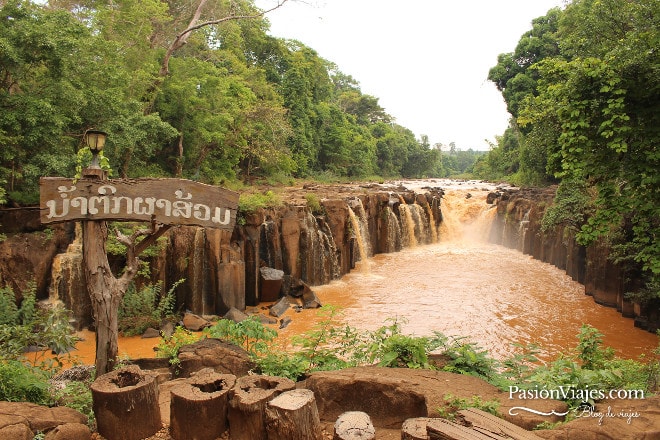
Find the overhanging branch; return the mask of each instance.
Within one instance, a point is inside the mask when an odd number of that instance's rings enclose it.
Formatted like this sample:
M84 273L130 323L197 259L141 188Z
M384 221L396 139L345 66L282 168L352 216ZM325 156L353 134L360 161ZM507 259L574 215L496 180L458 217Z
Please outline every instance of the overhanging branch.
M207 26L216 25L228 21L246 19L253 19L261 17L283 6L289 0L278 0L275 6L255 14L247 15L232 15L218 19L206 21L198 23L201 12L207 1L208 0L201 0L187 28L177 35L175 39L167 50L161 66L160 75L165 76L169 74L169 61L174 52L185 45L190 34L194 31Z

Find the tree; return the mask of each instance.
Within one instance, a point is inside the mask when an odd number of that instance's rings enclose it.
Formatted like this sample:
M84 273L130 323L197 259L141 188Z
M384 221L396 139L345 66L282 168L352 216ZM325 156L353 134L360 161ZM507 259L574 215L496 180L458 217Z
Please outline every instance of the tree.
M183 30L176 35L174 39L167 47L161 66L160 72L161 76L166 76L169 72L169 61L174 53L183 47L187 42L193 32L197 30L217 25L226 22L234 20L256 19L283 6L289 0L278 0L274 6L267 10L263 11L255 9L251 2L231 2L228 10L222 9L222 3L219 3L221 10L219 17L202 20L202 14L208 3L208 0L198 0L196 7L188 24Z
M520 106L523 100L528 96L536 94L536 83L538 76L536 72L529 68L545 58L558 56L560 52L557 35L559 19L562 11L558 8L552 8L546 15L532 20L532 29L521 36L514 52L499 55L497 65L490 69L488 77L502 93L509 111L514 118L518 116Z
M595 211L582 228L577 238L586 245L601 237L611 237L624 226L630 232L628 252L653 284L660 273L660 194L657 190L660 186L660 155L657 150L659 118L658 100L660 56L656 49L660 40L657 2L650 0L627 1L623 0L577 0L568 6L560 22L561 48L571 59L550 58L538 63L535 68L540 76L538 96L530 100L521 115L520 122L531 124L532 132L558 132L557 146L548 150L551 170L561 179L584 179L595 192ZM541 133L537 139L548 138Z
M75 175L75 165L71 159L79 149L83 135L88 128L104 128L113 135L105 152L111 157L123 157L125 163L142 153L142 163L149 163L143 157L154 151L155 143L172 135L172 128L154 115L145 115L141 92L134 95L136 85L132 78L141 76L124 65L123 52L93 28L81 22L68 11L41 7L26 1L13 1L5 4L1 9L0 40L3 47L0 71L2 86L0 93L0 136L3 146L0 152L0 179L6 180L10 199L19 203L31 203L37 201L39 177L43 175Z
M85 274L92 304L96 327L95 331L96 345L95 365L97 377L113 370L116 364L118 353L118 317L121 301L139 269L139 263L138 256L146 247L165 231L168 227L152 224L152 229L138 229L129 237L116 231L118 240L126 246L126 265L122 275L118 278L114 276L109 265L105 245L108 232L106 222L102 221L83 221L83 256L85 263ZM141 236L148 236L141 243L136 240Z

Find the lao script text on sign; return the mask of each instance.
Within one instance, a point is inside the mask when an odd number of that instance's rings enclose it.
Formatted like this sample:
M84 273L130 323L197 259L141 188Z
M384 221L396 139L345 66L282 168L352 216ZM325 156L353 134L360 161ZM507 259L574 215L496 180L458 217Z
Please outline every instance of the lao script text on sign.
M81 179L75 182L71 179L63 178L44 177L40 179L40 217L43 224L74 220L155 221L162 224L173 225L191 225L232 230L234 226L238 207L238 193L221 188L182 179L97 180L89 179Z

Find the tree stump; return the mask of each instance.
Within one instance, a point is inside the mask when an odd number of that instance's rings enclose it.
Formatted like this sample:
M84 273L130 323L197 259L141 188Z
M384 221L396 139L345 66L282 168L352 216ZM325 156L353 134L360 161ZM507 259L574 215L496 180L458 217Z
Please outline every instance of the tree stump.
M268 436L268 440L322 440L322 429L314 395L312 391L305 389L297 389L282 393L277 397L268 403L266 407L266 427Z
M170 414L170 434L174 440L213 440L221 436L227 429L228 400L230 390L235 386L236 376L229 374L218 374L213 369L207 368L198 372L181 384L171 389Z
M405 420L402 426L402 431L401 440L427 440L429 439L426 428L427 424L430 419L426 417L419 417L415 418L410 418Z
M360 411L351 411L341 414L335 423L333 440L371 440L375 439L375 429L368 414Z
M295 389L295 382L289 379L280 377L252 375L254 376L244 376L238 379L232 393L229 409L229 416L230 438L234 440L267 440L265 408L268 402L283 392Z
M139 440L151 436L160 430L162 425L158 400L158 387L153 375L144 373L137 365L131 365L100 376L92 383L91 388L93 403L93 409L96 418L98 431L106 440Z

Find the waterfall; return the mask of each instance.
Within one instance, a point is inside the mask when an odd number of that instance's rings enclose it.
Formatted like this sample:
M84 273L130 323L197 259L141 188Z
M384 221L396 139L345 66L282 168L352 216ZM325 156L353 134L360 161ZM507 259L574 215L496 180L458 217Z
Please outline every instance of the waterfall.
M458 211L448 196L447 193L443 198L440 208L442 216L442 221L439 227L439 239L442 241L452 241L462 239L463 231Z
M405 243L410 247L417 247L417 239L415 235L415 223L408 205L403 200L398 208L400 214L402 218L402 234L406 239Z
M192 246L192 250L189 262L191 274L191 288L192 296L191 301L192 305L192 309L201 314L209 314L216 313L212 306L208 304L206 292L207 268L205 247L206 239L204 228L198 227L194 231L194 236Z
M78 331L91 323L91 304L84 278L83 267L82 232L81 226L78 221L75 225L75 237L73 242L69 244L65 252L55 256L51 266L51 280L48 290L48 298L40 301L40 305L47 307L56 307L63 306L72 311L72 324Z
M523 216L519 223L518 232L518 240L519 238L518 246L518 250L524 253L525 244L525 240L526 234L528 230L530 209L528 209Z
M386 233L387 238L384 252L388 253L401 251L402 246L402 233L399 221L396 215L388 205L384 210Z
M430 235L427 219L423 209L420 205L416 204L407 205L414 223L415 227L415 235L419 237L419 242L424 244L425 243L429 243L430 239Z
M492 229L495 219L497 215L497 209L494 205L487 208L483 211L481 213L474 223L474 238L478 239L481 241L490 241Z
M476 241L487 241L493 221L496 215L496 211L493 206L486 203L485 197L480 194L476 195L469 193L458 191L445 193L441 204L442 222L440 226L440 237L441 241L467 240Z
M300 278L304 281L314 285L318 285L327 283L339 276L340 269L337 250L331 229L327 223L320 217L316 217L310 212L306 210L301 227L299 241L299 247Z
M364 253L365 258L373 255L371 247L371 240L369 230L367 217L362 201L358 198L349 201L349 206L357 220L364 247L365 255Z
M426 212L428 216L429 222L429 227L431 235L431 242L433 243L437 243L438 241L438 234L436 226L435 219L433 214L433 210L431 206L428 206L428 209L426 209Z
M362 228L359 221L352 208L348 205L348 211L353 233L355 237L360 255L360 260L362 263L361 268L368 271L368 248L366 243L362 234Z

